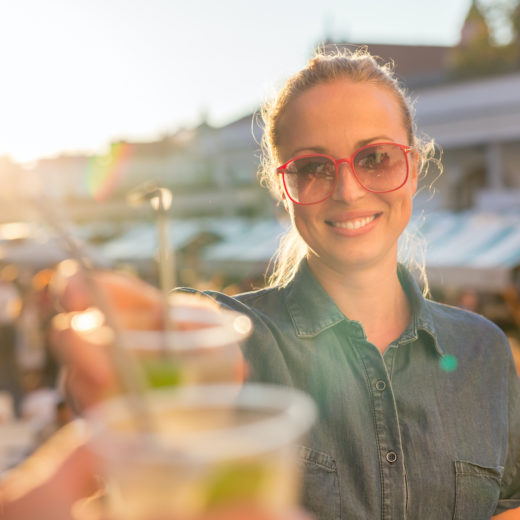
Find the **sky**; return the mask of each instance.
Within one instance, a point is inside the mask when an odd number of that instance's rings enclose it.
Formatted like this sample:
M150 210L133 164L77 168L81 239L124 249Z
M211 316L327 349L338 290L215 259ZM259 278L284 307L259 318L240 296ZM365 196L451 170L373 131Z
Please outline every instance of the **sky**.
M0 0L0 153L20 162L29 162L41 157L74 152L103 153L110 142L117 139L152 140L180 129L197 125L205 113L210 124L220 126L253 111L291 74L304 65L316 44L326 37L353 42L442 45L453 45L457 43L470 0L266 0Z

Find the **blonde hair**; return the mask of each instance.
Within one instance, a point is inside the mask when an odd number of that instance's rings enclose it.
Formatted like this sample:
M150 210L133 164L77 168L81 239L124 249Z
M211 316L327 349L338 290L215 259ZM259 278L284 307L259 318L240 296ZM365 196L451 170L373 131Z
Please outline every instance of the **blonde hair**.
M282 188L276 169L280 162L278 151L280 140L280 123L290 103L300 94L317 85L344 78L357 82L364 82L383 86L395 95L402 113L404 127L407 132L409 144L418 151L418 172L423 174L429 161L433 158L435 151L433 141L419 138L416 131L412 104L405 91L400 85L393 71L393 63L380 63L379 59L369 54L366 48L361 48L354 51L343 49L337 49L329 53L318 50L307 66L289 78L275 99L262 107L261 112L264 130L262 140L262 158L259 174L260 180L279 201L282 197ZM268 286L285 286L291 281L307 252L307 246L292 225L290 229L282 239L279 247L270 264L270 273L267 279ZM423 267L419 276L426 282Z

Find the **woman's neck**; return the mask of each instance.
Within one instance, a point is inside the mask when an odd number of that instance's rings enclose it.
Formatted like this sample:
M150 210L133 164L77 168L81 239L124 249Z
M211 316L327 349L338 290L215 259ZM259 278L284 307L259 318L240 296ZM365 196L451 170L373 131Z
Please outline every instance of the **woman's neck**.
M406 327L410 319L410 309L408 300L397 275L397 260L389 262L385 265L371 266L339 272L321 264L317 259L310 257L308 263L311 270L320 283L342 312L351 320L359 321L363 325L368 341L372 343L383 353L391 342L399 337Z

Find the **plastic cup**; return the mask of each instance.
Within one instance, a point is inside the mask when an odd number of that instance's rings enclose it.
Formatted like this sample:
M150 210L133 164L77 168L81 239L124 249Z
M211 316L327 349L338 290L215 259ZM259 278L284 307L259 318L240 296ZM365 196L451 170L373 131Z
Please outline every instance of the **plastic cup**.
M154 388L168 386L195 384L228 383L238 382L243 379L243 362L238 346L250 333L252 329L250 318L237 312L216 307L198 306L190 302L190 297L174 300L169 310L172 327L169 331L149 330L126 330L121 333L122 344L129 350L143 371L148 385Z
M295 508L299 497L300 473L297 458L297 446L314 421L316 412L312 400L302 392L285 387L251 385L230 385L192 386L151 391L148 400L153 423L150 432L138 432L122 398L108 401L90 410L87 419L92 429L92 447L101 459L105 471L106 495L104 500L82 502L74 512L76 520L94 520L103 516L120 520L191 520L240 508L262 512L269 518L281 518Z
M244 381L244 362L239 345L250 333L252 329L251 320L243 314L220 307L211 300L190 294L175 295L169 302L167 310L168 326L167 330L130 328L118 329L118 337L114 338L114 330L106 324L104 315L98 308L91 308L81 312L64 314L62 328L71 326L84 341L96 347L106 347L116 339L119 347L125 351L118 350L119 358L123 354L131 358L124 360L125 366L131 368L132 377L139 379L139 387L142 383L151 388L192 384L235 383ZM102 397L106 398L118 392L118 385L115 381L108 381ZM98 362L107 361L102 355L98 355ZM95 354L94 348L90 351Z

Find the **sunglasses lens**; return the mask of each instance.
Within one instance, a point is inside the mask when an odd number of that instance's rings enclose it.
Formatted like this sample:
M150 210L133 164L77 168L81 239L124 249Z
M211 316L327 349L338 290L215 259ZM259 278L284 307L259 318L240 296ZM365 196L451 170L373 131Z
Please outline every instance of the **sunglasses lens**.
M329 196L334 187L336 173L334 164L329 158L322 156L309 156L295 159L288 164L284 173L284 183L289 196L294 201L299 203L308 204L319 202Z
M360 183L368 190L379 192L391 191L402 186L406 180L408 171L408 167L406 154L402 148L396 145L388 144L369 146L361 150L355 155L353 163L356 175Z

